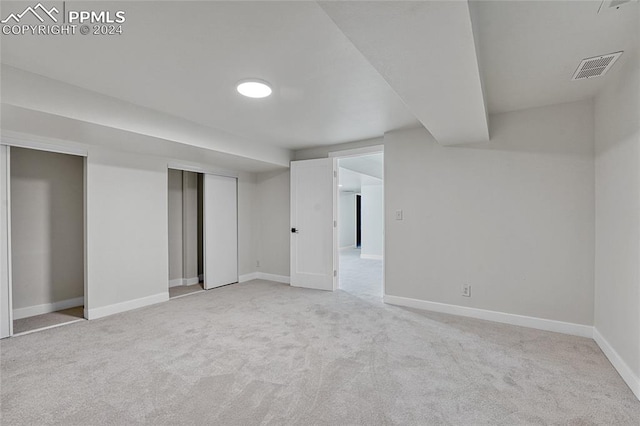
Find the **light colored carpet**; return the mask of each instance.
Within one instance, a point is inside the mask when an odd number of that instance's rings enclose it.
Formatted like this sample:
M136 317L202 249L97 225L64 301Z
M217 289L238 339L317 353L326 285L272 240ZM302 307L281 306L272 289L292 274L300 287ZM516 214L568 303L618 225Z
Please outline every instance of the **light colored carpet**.
M361 250L354 248L346 248L340 250L339 267L339 288L344 291L361 297L382 299L383 294L383 264L382 260L360 259Z
M183 286L177 286L169 288L169 297L171 298L197 292L203 291L202 284L193 284L195 285Z
M638 425L640 405L592 340L464 318L409 310L358 297L343 291L327 292L293 288L287 285L258 280L232 285L129 312L1 341L1 395L2 424L125 425L139 424L232 425L275 424L310 425L389 424L522 425L527 424L608 425Z
M16 334L52 326L64 324L84 318L83 306L80 306L54 312L16 320L13 323L13 332Z

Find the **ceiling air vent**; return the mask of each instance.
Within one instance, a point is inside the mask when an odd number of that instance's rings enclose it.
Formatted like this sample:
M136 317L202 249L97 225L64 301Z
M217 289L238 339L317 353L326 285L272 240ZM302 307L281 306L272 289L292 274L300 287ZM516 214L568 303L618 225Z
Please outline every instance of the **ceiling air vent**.
M608 71L618 58L622 55L622 51L618 52L599 56L583 59L579 65L572 78L572 80L579 80L602 76Z
M622 6L636 0L603 0L600 5L599 10L598 8L598 13L605 11L615 9L613 10L618 10Z

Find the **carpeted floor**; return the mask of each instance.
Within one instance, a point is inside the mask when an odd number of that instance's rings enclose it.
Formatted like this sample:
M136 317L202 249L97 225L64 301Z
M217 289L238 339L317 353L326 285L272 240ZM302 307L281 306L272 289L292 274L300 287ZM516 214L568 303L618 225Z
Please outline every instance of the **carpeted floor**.
M13 322L13 333L18 334L43 328L61 325L76 321L82 320L84 317L83 306L79 306L63 310L20 319Z
M640 404L592 340L465 318L403 309L343 291L327 292L295 288L282 284L258 280L221 288L97 320L87 321L1 341L1 412L3 425L40 424L84 425L181 424L187 425L320 424L389 424L522 425L526 424L611 425L636 425L640 416Z

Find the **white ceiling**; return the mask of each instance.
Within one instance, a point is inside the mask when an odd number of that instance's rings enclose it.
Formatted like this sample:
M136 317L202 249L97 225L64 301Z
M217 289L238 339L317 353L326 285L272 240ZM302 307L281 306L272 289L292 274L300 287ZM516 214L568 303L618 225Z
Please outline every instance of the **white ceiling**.
M362 56L315 2L216 2L151 2L91 3L90 10L123 10L127 13L122 36L50 37L2 37L2 63L183 118L266 144L295 149L376 137L388 130L420 125L388 84ZM238 80L252 77L267 80L273 85L274 95L259 101L237 96L234 88ZM12 4L3 1L3 13L24 8L24 3Z
M340 192L349 192L360 193L361 191L362 185L382 185L382 180L365 174L360 173L341 167L339 170L339 188Z
M339 167L380 179L383 179L383 153L373 153L375 154L362 155L350 157L339 158L338 163Z
M590 98L623 66L629 55L625 53L605 77L571 82L571 75L582 58L637 47L638 2L598 14L599 1L472 1L469 11L465 2L361 2L337 3L295 2L215 2L89 2L88 9L126 10L123 36L50 37L2 36L2 63L185 120L175 123L168 121L162 133L176 135L167 139L186 144L194 144L184 134L198 133L200 142L213 134L234 135L250 144L297 149L377 137L390 130L423 124L444 143L464 129L483 137L479 99L494 113ZM244 99L235 93L235 82L252 76L272 82L274 96L261 100ZM2 2L2 14L24 9L25 2ZM53 111L56 102L48 102L47 113L81 120L80 115ZM74 104L76 98L67 100L65 107L97 113L87 104ZM199 128L190 133L189 123L221 131L212 133ZM484 99L479 95L477 83L482 75ZM26 109L30 108L26 101L11 104ZM131 113L130 123L143 122ZM16 87L12 93L19 98L22 88ZM125 116L136 108L121 108ZM473 34L469 32L467 19L473 23ZM138 132L152 136L146 129Z
M321 6L339 27L400 96L409 108L440 144L447 145L489 142L488 124L469 7L466 1L377 1L373 2L345 1L322 1Z
M639 19L637 1L624 5L618 10L612 9L597 13L602 1L493 1L471 2L472 20L478 36L480 59L489 112L496 113L587 99L595 95L625 62L629 51L637 48ZM604 77L571 82L574 72L582 59L622 50L627 51Z

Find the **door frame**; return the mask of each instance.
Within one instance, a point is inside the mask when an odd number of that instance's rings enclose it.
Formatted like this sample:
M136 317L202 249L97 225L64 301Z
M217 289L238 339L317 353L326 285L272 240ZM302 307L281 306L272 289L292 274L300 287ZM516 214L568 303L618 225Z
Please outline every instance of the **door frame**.
M88 296L89 292L88 277L88 216L87 211L88 189L88 151L77 144L71 144L66 141L14 132L3 132L0 142L0 149L6 150L7 165L2 182L6 189L7 205L0 208L6 209L1 226L6 228L7 235L6 248L6 255L0 259L0 264L6 264L7 301L6 305L8 309L9 333L6 337L14 336L13 327L13 306L12 299L13 289L12 270L11 266L12 258L11 225L11 181L10 177L11 163L11 147L29 149L83 157L83 265L84 271L83 278L84 318L88 320Z
M338 221L339 216L338 212L339 192L339 173L338 160L342 158L356 157L379 153L383 153L383 177L382 181L383 189L383 207L382 211L383 229L383 247L382 280L382 290L383 298L386 294L386 224L385 211L386 209L385 198L386 187L384 178L385 176L384 144L361 147L360 148L332 151L328 153L328 158L333 158L334 168L337 172L337 179L334 179L334 220ZM334 267L337 272L337 285L339 289L340 268L339 259L339 243L337 235L337 231L339 224L338 222L334 229Z

